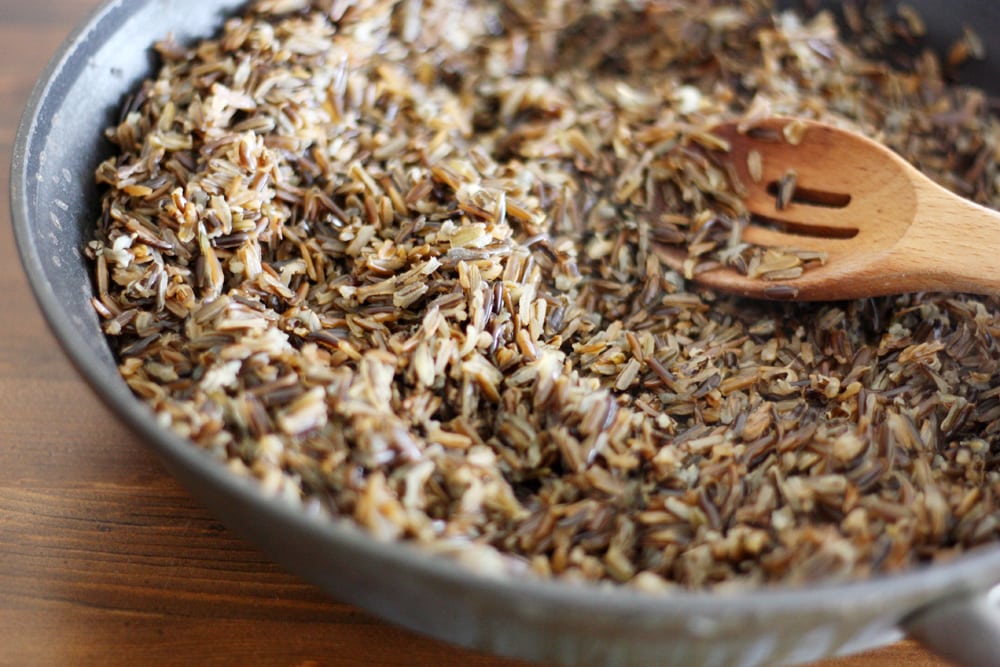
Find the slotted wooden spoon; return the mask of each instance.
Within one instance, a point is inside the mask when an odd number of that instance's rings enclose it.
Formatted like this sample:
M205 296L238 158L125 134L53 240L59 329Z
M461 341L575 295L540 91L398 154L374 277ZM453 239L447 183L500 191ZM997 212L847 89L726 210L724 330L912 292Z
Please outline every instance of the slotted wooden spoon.
M753 129L741 134L734 123L718 127L714 132L730 144L730 150L721 158L730 160L743 186L745 206L753 215L744 232L744 241L760 246L823 252L828 255L824 265L807 269L801 277L780 282L748 277L730 268L717 268L696 274L695 281L717 290L755 298L823 301L923 291L956 291L976 293L1000 293L1000 213L972 203L940 187L886 147L859 134L816 122L776 118L754 125ZM671 267L680 270L687 256L686 249L670 248L661 255ZM798 176L792 197L780 185L792 169ZM793 144L786 139L784 129L791 123L798 123L787 134L802 137ZM760 168L752 177L749 163L760 158Z

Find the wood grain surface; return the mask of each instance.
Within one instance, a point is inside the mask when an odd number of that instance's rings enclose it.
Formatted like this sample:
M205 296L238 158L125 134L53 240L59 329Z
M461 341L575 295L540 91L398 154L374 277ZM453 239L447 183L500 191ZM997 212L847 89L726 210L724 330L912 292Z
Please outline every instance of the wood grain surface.
M8 186L12 145L19 116L44 65L73 26L97 5L97 0L0 0L0 365L0 665L171 665L408 666L412 665L512 667L525 664L470 652L391 626L339 602L267 561L256 549L233 536L169 477L149 451L96 400L59 350L37 310L17 258L10 227ZM822 667L872 667L879 665L942 667L946 664L908 642L864 655L822 663Z

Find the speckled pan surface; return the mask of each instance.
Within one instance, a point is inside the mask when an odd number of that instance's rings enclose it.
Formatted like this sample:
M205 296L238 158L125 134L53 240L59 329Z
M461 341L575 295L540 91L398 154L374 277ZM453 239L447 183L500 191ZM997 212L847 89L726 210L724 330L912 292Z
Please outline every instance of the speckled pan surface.
M905 631L970 666L1000 664L1000 612L992 590L1000 581L1000 549L987 549L942 566L862 583L728 595L677 594L667 597L554 583L499 580L476 575L406 545L379 543L349 525L317 521L266 497L252 484L229 474L222 465L156 425L150 411L133 397L120 378L88 300L91 293L89 271L81 251L98 207L92 169L110 149L100 138L103 130L115 117L123 96L151 71L150 42L171 32L180 40L209 35L242 3L238 0L115 0L102 6L67 42L51 62L29 103L15 148L11 187L15 232L27 274L48 321L72 361L101 397L155 449L190 490L233 528L266 550L275 560L339 598L414 629L450 641L503 654L573 665L737 665L796 664L889 642ZM966 23L974 25L991 48L1000 33L1000 5L973 0L909 1L924 15L935 39L947 45ZM1000 65L985 62L968 73L980 82L997 81Z

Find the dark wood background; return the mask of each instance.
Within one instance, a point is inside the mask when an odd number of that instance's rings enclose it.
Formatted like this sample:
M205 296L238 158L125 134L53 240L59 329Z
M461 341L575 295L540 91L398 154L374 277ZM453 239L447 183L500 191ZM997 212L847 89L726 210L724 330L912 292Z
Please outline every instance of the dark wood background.
M17 259L9 222L9 179L11 150L17 123L36 77L71 28L97 5L97 0L0 0L0 359L0 665L189 665L193 664L382 666L411 665L512 667L523 664L466 651L396 628L333 599L267 561L256 549L230 534L165 473L156 459L93 396L63 356L37 310ZM822 667L873 667L878 665L941 666L946 665L908 642L862 656L824 663Z

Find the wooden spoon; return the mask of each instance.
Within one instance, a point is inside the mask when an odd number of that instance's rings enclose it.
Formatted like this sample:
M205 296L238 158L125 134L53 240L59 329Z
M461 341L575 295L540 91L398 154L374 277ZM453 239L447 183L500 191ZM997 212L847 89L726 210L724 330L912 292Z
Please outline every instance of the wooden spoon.
M752 215L742 238L757 246L824 252L828 256L824 264L806 269L801 277L780 281L750 278L730 268L716 268L695 274L695 281L717 290L756 298L794 300L834 300L923 291L955 291L975 293L1000 293L1000 213L967 201L937 185L887 147L856 133L817 122L777 118L754 125L750 131L740 132L735 124L722 125L713 132L730 144L730 150L720 158L730 160L746 194L740 193ZM661 255L671 267L681 271L687 256L685 248L668 248ZM779 192L790 171L797 173L794 194ZM758 168L748 166L759 159Z

